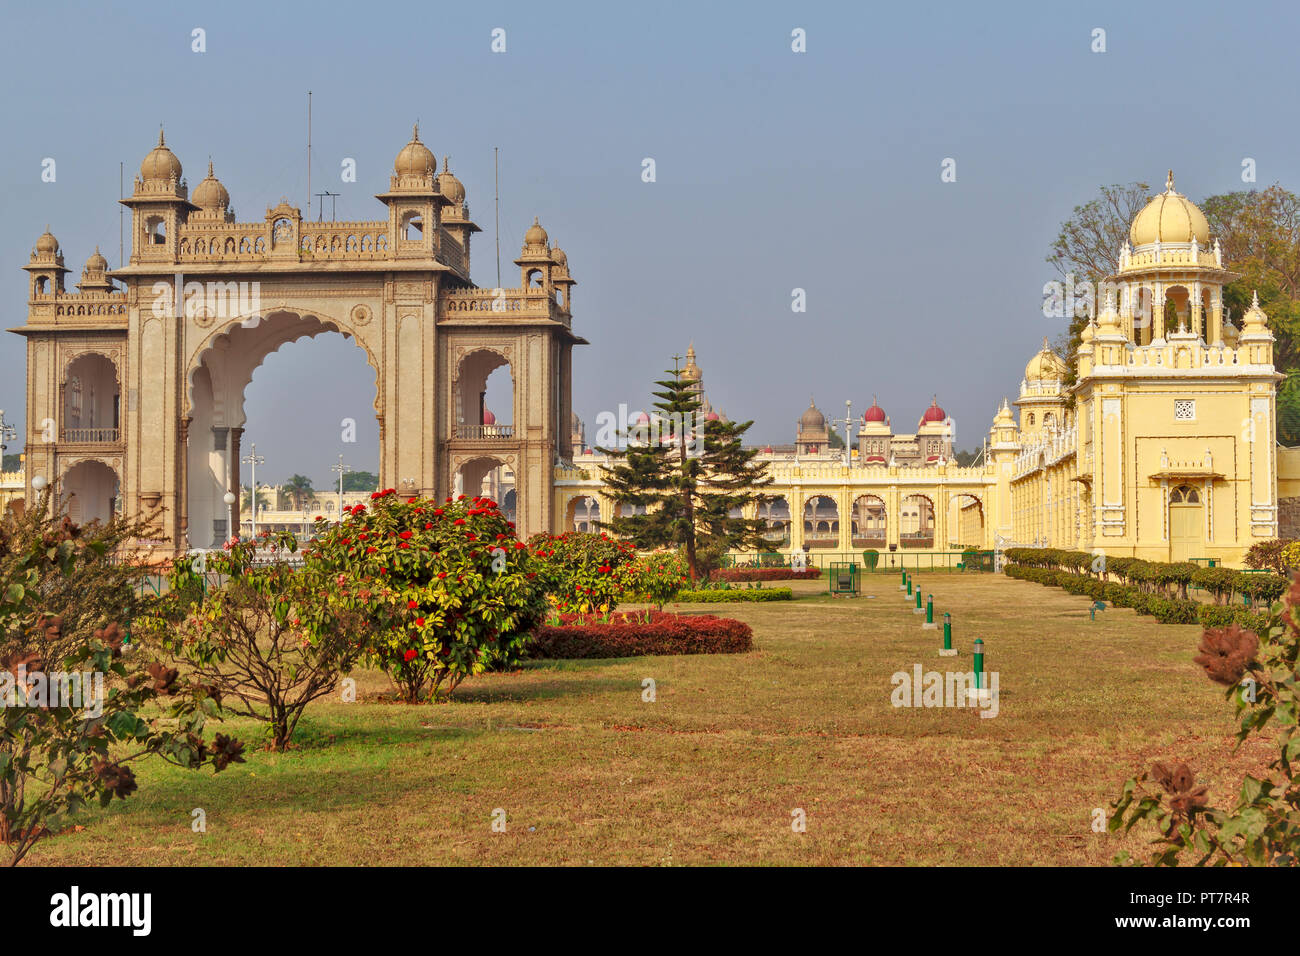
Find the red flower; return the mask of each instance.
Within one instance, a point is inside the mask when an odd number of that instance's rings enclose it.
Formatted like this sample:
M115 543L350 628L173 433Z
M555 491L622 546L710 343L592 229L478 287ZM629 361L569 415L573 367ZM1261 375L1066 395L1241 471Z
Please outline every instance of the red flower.
M414 609L418 607L418 602L412 599L408 601L408 609Z
M465 520L459 518L454 521L454 525L465 525Z
M421 617L417 617L415 620L415 625L418 627L424 627L425 623L425 618Z
M427 530L432 529L433 525L431 522L426 522L423 529Z
M444 509L440 508L434 510L434 514L437 516L442 516L444 513Z
M439 572L437 576L440 580L446 578L447 574L446 572Z
M376 553L378 549L372 546L366 548L365 554L369 554Z
M406 542L399 542L398 547L400 549L409 549L409 544Z
M472 541L477 541L476 535L472 532L467 532L465 536L467 540Z
M609 565L603 565L598 568L599 573L609 573L613 570Z
M403 531L397 536L403 540L407 540L412 536L412 532L408 530L409 531Z
M418 652L414 649L408 649L403 655L403 661L408 662L417 656Z

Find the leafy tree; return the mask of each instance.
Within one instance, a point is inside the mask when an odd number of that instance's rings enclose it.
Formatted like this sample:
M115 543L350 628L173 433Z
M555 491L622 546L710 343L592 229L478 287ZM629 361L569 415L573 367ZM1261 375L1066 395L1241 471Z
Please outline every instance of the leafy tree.
M345 492L355 492L359 491L372 492L379 490L379 476L367 471L351 471L344 474L342 487Z
M21 470L22 464L20 454L5 454L3 457L3 462L0 466L0 471L9 472L15 472Z
M266 510L270 510L270 502L267 496L265 486L259 484L257 491L257 511L260 513ZM252 500L252 490L250 486L244 485L241 490L241 509L246 512L251 510L249 504Z
M963 467L969 467L975 464L982 454L982 449L975 449L970 451L954 451L954 458L958 466Z
M210 687L180 682L178 673L126 639L134 619L148 610L137 583L149 568L120 557L119 551L129 540L152 536L150 521L111 520L81 528L51 513L52 485L26 514L7 513L0 520L0 718L0 843L15 866L39 839L67 828L73 815L85 807L127 797L138 788L131 764L153 755L188 769L210 763L218 772L232 762L242 762L242 744L218 733L212 742L203 738L206 719L218 714L219 701Z
M1046 259L1064 280L1072 276L1075 284L1088 281L1097 289L1102 280L1118 271L1118 257L1132 221L1150 199L1150 185L1140 182L1102 186L1099 196L1074 208L1070 218L1063 223ZM1067 357L1067 384L1073 384L1075 377L1075 354L1080 343L1080 335L1090 318L1086 313L1067 316L1069 324L1061 340L1056 343L1056 350Z
M291 506L292 510L301 510L307 502L315 499L316 495L310 479L300 474L294 474L282 485L282 491L288 495L292 502Z
M284 752L307 705L337 689L339 677L348 672L361 654L365 617L351 606L346 587L324 579L318 567L295 568L281 561L253 568L256 546L252 541L236 544L209 559L205 571L227 576L223 586L203 594L190 561L179 561L171 577L169 613L155 618L156 633L179 665L226 700L225 710L266 723L268 740L275 751ZM272 553L283 554L295 552L298 545L292 533L276 534Z
M600 449L614 464L601 467L604 484L616 509L612 519L597 524L645 549L682 546L693 582L700 575L697 551L710 544L729 549L765 547L763 521L738 516L744 505L768 498L758 490L773 482L764 464L755 460L761 450L742 446L743 436L753 422L700 421L701 399L694 383L682 378L680 368L665 373L672 377L657 381L655 409L661 414L653 420L635 425L621 436L624 448ZM621 515L623 504L644 506L645 514Z

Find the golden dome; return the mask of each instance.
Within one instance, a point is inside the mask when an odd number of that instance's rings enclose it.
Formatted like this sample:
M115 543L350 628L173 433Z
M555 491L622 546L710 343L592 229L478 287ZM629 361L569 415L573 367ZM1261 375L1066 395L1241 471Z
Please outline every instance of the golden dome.
M463 184L449 170L449 158L444 156L444 168L437 178L439 190L451 203L458 205L464 201L465 191Z
M209 161L207 176L195 187L191 198L194 203L206 210L213 211L228 208L230 198L227 189L214 177L212 161Z
M413 128L412 140L404 146L395 159L394 166L395 171L398 176L426 176L436 171L436 160L432 152L419 140L418 131L418 123Z
M545 230L540 225L537 217L535 217L534 225L530 226L525 235L525 243L530 244L545 245L548 239L548 235Z
M1194 237L1202 246L1210 243L1210 231L1208 221L1200 209L1184 196L1174 191L1172 170L1170 171L1166 191L1154 197L1135 217L1130 229L1130 239L1133 246L1141 246L1156 242L1191 242Z
M1050 349L1047 339L1044 338L1042 349L1027 364L1025 370L1025 382L1056 382L1063 381L1067 370L1061 359Z
M147 182L152 181L166 183L173 181L179 182L182 175L182 166L177 157L166 147L163 132L160 128L158 144L145 158L141 163L140 172L141 179Z
M94 253L87 261L85 267L85 272L90 273L102 273L107 270L108 264L106 258L102 256L97 245Z
M37 253L41 254L56 255L59 249L59 245L57 240L49 230L48 224L46 230L37 240L35 247Z
M552 246L552 259L556 264L567 268L567 255L559 246Z
M685 381L698 381L702 378L702 373L696 362L696 354L692 343L688 348L686 356L686 363L681 373L681 378Z

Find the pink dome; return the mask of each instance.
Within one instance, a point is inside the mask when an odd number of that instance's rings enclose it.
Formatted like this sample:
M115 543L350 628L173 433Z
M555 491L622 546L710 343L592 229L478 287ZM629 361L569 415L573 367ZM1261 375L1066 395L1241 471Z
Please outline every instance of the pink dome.
M943 422L947 417L946 413L941 407L937 405L937 397L926 410L921 419L922 424L929 422Z
M719 416L717 412L711 410L706 416L706 421L715 421L719 420Z
M638 414L633 421L633 424L639 425L648 424L650 423L650 417L643 411Z
M876 402L873 397L873 405L865 411L863 418L864 422L873 423L884 423L886 418L885 412Z
M496 420L495 415L490 410L485 408L483 414L483 425L496 425Z

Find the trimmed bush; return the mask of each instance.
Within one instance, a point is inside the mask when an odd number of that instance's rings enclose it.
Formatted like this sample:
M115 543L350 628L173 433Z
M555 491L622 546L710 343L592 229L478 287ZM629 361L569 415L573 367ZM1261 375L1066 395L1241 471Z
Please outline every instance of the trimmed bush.
M717 653L742 653L752 650L752 629L744 622L707 615L683 616L661 612L652 612L644 617L634 614L617 614L608 622L594 621L574 615L563 615L559 626L539 626L528 646L528 656L535 659L615 658L649 655L671 655Z
M787 568L725 568L715 570L710 576L711 581L739 582L804 579L818 579L821 575L821 568L810 568L803 570L794 570Z
M1200 605L1197 610L1197 622L1207 628L1226 627L1234 623L1251 630L1262 631L1267 625L1269 615L1253 613L1250 609L1240 606Z
M793 600L793 590L787 588L711 590L683 590L677 594L675 601L679 603L712 603L759 602Z

